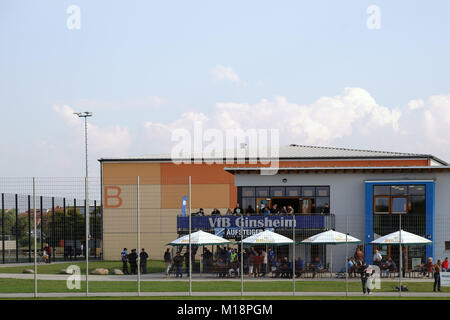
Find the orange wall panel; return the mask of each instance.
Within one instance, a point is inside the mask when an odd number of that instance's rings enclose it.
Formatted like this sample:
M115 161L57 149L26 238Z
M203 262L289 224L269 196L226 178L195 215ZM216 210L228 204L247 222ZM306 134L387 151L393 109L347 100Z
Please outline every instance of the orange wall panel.
M161 185L161 209L168 209L181 208L181 204L183 196L189 196L188 184L181 185L180 183L176 185Z
M103 184L136 184L137 176L141 177L140 178L140 183L145 184L160 184L161 178L161 174L160 163L136 163L132 162L110 163L104 162L103 165L102 175L103 177Z
M234 184L234 176L224 170L225 164L181 164L177 165L173 163L161 163L161 184L182 184L187 183L188 176L191 176L191 184Z

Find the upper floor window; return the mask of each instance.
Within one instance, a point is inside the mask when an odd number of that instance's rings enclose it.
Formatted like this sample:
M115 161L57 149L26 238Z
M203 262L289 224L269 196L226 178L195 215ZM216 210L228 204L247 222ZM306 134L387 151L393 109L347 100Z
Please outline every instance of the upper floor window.
M415 214L425 214L425 185L377 185L373 187L373 194L374 198L373 202L374 214L404 214L408 213Z

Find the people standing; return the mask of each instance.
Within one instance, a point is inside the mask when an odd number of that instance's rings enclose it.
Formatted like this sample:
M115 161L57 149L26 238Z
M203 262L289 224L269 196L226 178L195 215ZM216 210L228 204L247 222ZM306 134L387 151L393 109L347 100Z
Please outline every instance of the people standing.
M183 261L184 260L179 251L178 253L177 251L176 255L173 260L174 260L174 264L176 272L176 278L180 277L181 279L183 275L182 271L182 267Z
M185 272L189 277L190 271L189 273L190 269L189 261L190 263L189 258L190 253L189 249L186 249L186 251L184 255L183 255L185 262Z
M258 252L255 252L254 258L253 259L254 277L258 277L259 276L260 268L261 258Z
M130 254L128 254L128 261L130 265L130 274L137 274L137 256L136 249L132 249Z
M144 248L142 248L142 250L140 254L140 269L142 274L146 274L147 272L147 262L148 256L149 258L147 251L146 253Z
M444 261L442 263L442 272L448 272L449 264L448 257L446 257Z
M240 215L242 211L242 209L240 207L239 203L236 203L236 207L234 208L233 213L235 215Z
M170 250L168 247L166 251L164 254L164 260L166 268L166 275L168 278L170 270L171 266L172 259L171 258Z
M51 262L51 248L48 243L46 243L44 248L45 256L46 261L45 262L50 264Z
M128 266L127 261L128 257L127 248L126 249L125 247L121 253L121 257L123 265L123 273L125 274L129 274L128 270Z
M362 290L364 295L366 292L366 290L369 295L371 294L370 284L369 286L367 283L370 277L374 271L370 266L362 265L360 269L361 271Z
M378 250L375 250L375 252L373 258L373 263L378 266L382 265L381 264L382 259L382 255L380 254Z
M440 274L442 270L442 261L440 258L434 266L434 280L433 291L436 292L436 287L437 287L439 292L441 291L441 287Z
M254 260L255 254L253 250L253 248L251 248L248 252L248 261L249 271L248 275L251 277L253 274Z
M263 251L262 249L261 254L261 271L262 275L260 276L264 276L266 275L267 261L268 263L267 254L264 249Z

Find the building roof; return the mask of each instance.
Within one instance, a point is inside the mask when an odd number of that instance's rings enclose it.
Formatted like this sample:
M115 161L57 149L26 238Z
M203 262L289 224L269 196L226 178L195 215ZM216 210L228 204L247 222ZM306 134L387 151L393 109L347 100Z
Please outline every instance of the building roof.
M278 168L262 167L225 167L224 170L233 174L262 174L277 171L276 173L353 173L419 173L442 172L450 172L450 166L401 166L399 167L282 167Z
M280 146L278 158L281 160L315 160L326 159L330 160L347 159L424 159L433 160L440 165L447 165L446 162L431 155L427 154L408 153L384 151L365 150L333 147L311 146L291 144L291 145ZM122 157L100 158L99 162L118 161L150 161L159 162L172 161L172 154L158 154L156 155ZM225 159L225 157L202 157L202 154L191 153L191 157L180 158L176 160L192 160L196 159L213 160ZM232 158L237 159L236 155L233 151L232 153L225 153L228 159ZM245 158L253 157L249 150L245 150ZM259 159L270 159L270 156L260 156ZM267 152L259 152L263 155L270 154Z

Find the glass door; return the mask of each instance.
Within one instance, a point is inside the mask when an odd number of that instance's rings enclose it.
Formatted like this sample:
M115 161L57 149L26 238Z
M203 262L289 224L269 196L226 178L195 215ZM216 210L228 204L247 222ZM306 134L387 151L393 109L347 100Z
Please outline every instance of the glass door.
M257 198L256 207L256 211L258 214L261 213L262 209L266 207L268 207L270 210L271 204L271 199L269 198Z

